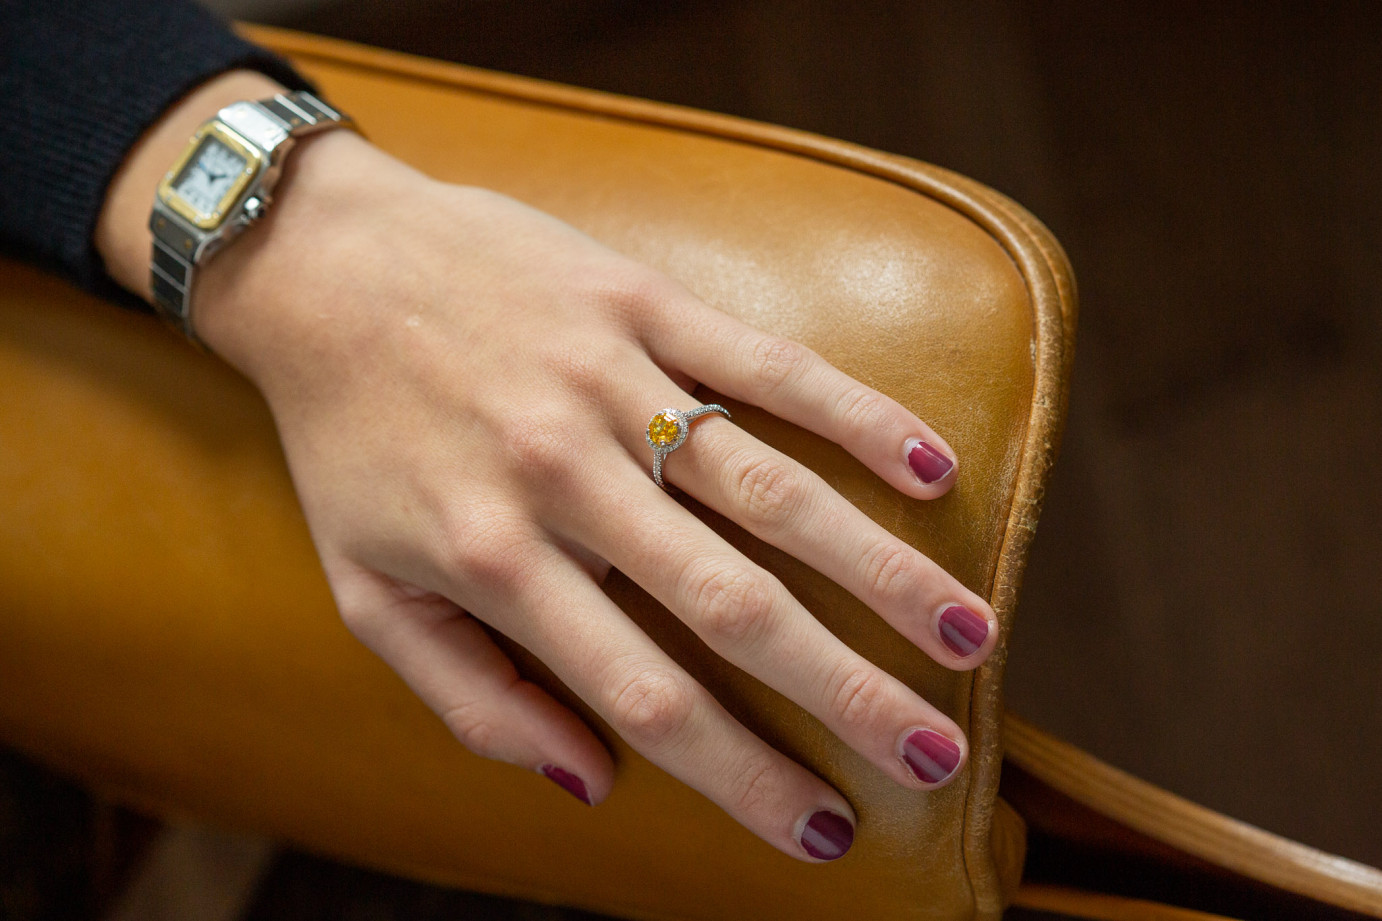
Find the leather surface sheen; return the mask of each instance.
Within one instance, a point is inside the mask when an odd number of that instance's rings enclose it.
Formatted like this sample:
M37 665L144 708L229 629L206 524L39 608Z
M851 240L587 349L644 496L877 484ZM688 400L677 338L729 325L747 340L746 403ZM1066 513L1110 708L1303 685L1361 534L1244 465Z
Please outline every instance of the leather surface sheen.
M965 773L943 791L923 795L900 789L794 706L722 662L617 572L606 590L752 729L841 788L861 816L854 850L834 865L800 864L758 841L700 796L641 760L578 704L617 755L616 791L599 809L582 807L541 777L474 757L340 624L298 509L266 408L251 387L223 364L182 344L152 319L102 305L31 269L0 262L0 515L0 737L114 797L171 814L187 814L265 832L342 858L452 884L642 918L995 918L1021 865L1020 819L996 806L1003 648L976 673L952 673L934 664L841 589L719 519L711 524L771 570L843 640L921 692L969 731L973 754ZM255 29L251 36L284 51L383 148L443 179L491 187L533 204L681 280L709 303L812 346L844 370L901 400L936 426L962 458L958 486L930 504L902 498L835 446L729 400L736 422L816 469L840 492L993 602L1007 628L1062 414L1074 323L1074 287L1061 251L1037 222L993 191L933 167L784 129L460 68L287 33Z

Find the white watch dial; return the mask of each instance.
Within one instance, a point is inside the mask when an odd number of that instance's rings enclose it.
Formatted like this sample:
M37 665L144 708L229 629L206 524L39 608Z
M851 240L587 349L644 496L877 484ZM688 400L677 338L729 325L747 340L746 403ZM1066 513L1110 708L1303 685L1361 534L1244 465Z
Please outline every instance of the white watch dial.
M208 135L173 184L173 190L183 199L200 213L208 215L216 212L226 194L241 177L247 162L242 156L213 137Z

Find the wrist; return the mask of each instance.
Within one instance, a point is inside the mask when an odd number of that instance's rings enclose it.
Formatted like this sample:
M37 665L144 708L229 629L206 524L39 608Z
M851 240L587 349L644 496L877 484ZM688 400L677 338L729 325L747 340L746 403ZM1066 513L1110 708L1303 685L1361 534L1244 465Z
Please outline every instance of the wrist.
M385 248L391 233L389 223L397 202L427 200L418 194L418 184L429 180L385 154L352 131L332 131L302 139L286 160L267 215L207 262L200 271L195 294L196 334L210 349L243 372L268 395L272 384L315 354L349 354L356 345L371 341L369 324L377 322L383 294L401 294L397 289L361 299L359 288L391 278Z
M165 112L131 149L112 180L96 226L94 241L110 275L120 284L146 300L151 299L149 268L151 244L148 223L157 184L184 148L195 130L224 106L239 100L264 98L285 90L279 83L256 71L237 70L224 73L198 87Z

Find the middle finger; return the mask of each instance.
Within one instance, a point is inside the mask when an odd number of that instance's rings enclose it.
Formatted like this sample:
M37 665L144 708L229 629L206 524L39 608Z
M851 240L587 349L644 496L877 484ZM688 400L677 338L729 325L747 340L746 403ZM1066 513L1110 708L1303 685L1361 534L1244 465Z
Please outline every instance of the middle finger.
M841 585L939 663L958 670L976 667L986 659L997 640L996 621L988 604L920 552L887 531L837 493L819 475L732 424L696 422L697 432L669 460L663 476L710 508Z
M591 495L575 497L575 505L593 504L596 511L564 536L599 553L680 618L715 652L806 709L849 745L900 783L914 788L936 786L951 780L964 761L966 745L959 727L905 685L849 648L804 609L778 580L744 556L681 506L669 501L626 461L611 463Z

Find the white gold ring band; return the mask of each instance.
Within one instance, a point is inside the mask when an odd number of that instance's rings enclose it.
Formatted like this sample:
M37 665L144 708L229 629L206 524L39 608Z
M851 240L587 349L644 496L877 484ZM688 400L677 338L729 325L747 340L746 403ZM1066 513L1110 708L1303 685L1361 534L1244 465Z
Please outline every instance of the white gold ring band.
M647 442L653 450L653 478L659 487L667 489L662 476L662 470L665 457L684 443L689 434L691 421L700 416L711 413L721 414L727 419L731 418L728 409L718 404L707 404L688 411L683 411L671 408L661 410L652 417L648 425L646 434Z

